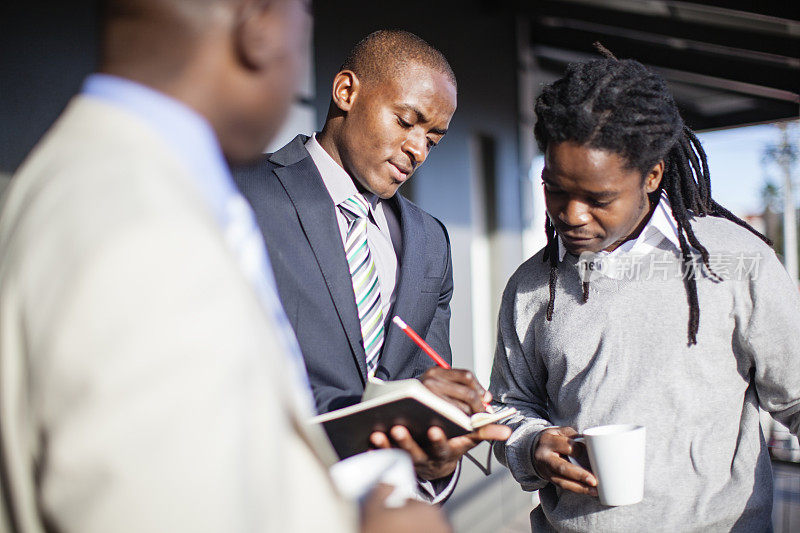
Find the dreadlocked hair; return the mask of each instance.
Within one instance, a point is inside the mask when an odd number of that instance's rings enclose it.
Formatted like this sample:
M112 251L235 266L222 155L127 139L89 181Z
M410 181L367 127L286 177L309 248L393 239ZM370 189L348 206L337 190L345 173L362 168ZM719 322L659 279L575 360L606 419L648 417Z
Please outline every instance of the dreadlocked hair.
M643 179L659 161L664 161L664 170L660 188L653 195L667 194L677 224L680 247L683 259L682 272L690 310L688 328L688 345L696 344L699 325L699 304L691 246L700 253L703 264L713 278L720 279L709 266L709 253L696 237L690 223L691 216L713 216L727 219L749 230L771 246L771 241L712 199L709 168L706 155L696 135L684 123L664 80L635 60L619 60L606 54L607 58L569 65L563 78L545 87L534 105L537 118L534 131L539 148L543 154L549 144L570 141L587 147L609 151L620 155L630 168L641 172ZM552 321L558 275L558 241L555 228L547 216L545 227L547 239L543 260L550 263L549 294L546 319ZM589 298L589 282L583 281L583 302Z

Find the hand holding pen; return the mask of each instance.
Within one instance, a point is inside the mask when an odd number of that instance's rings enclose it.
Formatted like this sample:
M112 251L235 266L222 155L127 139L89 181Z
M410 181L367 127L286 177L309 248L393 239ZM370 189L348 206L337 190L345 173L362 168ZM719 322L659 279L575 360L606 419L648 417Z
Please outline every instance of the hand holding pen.
M505 440L511 435L511 429L505 425L491 424L482 427L469 434L448 439L441 428L433 426L428 429L427 435L430 445L424 449L415 442L407 428L400 425L393 426L387 433L375 432L370 436L371 443L378 448L388 448L394 446L407 451L411 456L417 475L423 479L438 479L451 474L464 454L484 440ZM483 412L491 399L491 395L481 386L472 373L466 370L454 369L414 331L398 317L394 317L393 322L397 325L429 356L438 364L421 375L420 379L429 389L456 405L469 415L478 412Z
M393 322L410 337L413 342L437 364L422 375L420 379L429 389L452 402L469 415L479 412L493 412L491 405L491 394L482 387L475 377L473 373L468 370L459 369L453 370L449 364L422 338L398 316L394 316Z

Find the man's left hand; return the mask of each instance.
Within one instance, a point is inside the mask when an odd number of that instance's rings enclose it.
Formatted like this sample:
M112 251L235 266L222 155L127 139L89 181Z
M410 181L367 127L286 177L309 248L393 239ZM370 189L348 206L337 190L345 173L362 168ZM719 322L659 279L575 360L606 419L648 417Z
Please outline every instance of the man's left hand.
M369 439L376 448L389 448L393 445L408 452L412 459L417 476L423 479L430 480L438 479L449 475L453 473L461 457L468 451L484 440L506 440L511 434L511 428L503 425L493 424L481 428L472 433L447 440L444 430L434 426L429 428L427 434L430 444L428 451L424 450L412 437L407 428L399 425L392 427L389 433L392 438L381 432L374 432Z

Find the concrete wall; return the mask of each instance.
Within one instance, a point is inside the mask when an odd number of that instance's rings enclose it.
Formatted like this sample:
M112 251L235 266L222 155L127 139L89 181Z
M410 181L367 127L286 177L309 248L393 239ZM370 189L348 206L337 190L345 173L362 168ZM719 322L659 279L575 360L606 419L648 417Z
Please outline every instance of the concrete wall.
M2 2L0 16L0 103L0 172L12 174L36 142L61 112L71 96L79 89L83 78L95 67L97 31L96 9L91 2L46 2L39 0L30 0L26 2Z

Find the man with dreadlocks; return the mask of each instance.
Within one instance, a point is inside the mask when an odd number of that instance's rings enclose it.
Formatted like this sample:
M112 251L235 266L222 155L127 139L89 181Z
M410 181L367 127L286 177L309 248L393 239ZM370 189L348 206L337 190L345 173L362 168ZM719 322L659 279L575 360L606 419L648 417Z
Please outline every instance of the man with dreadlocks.
M610 57L569 66L563 78L546 87L537 101L535 135L545 158L543 177L547 209L547 246L517 269L507 285L500 310L498 339L490 390L497 401L520 410L510 424L515 431L507 441L495 443L497 454L525 490L540 490L541 505L530 514L533 530L606 531L762 531L769 528L772 502L771 466L759 423L759 405L797 434L800 429L800 295L765 238L712 199L707 158L697 138L682 120L664 81L637 62ZM572 437L589 427L615 423L641 424L647 427L644 501L634 505L607 508L596 497L597 480L590 472L565 460L579 451ZM643 268L625 276L617 266L637 261ZM734 260L748 260L758 268L732 268ZM653 267L660 262L671 266L653 276Z

